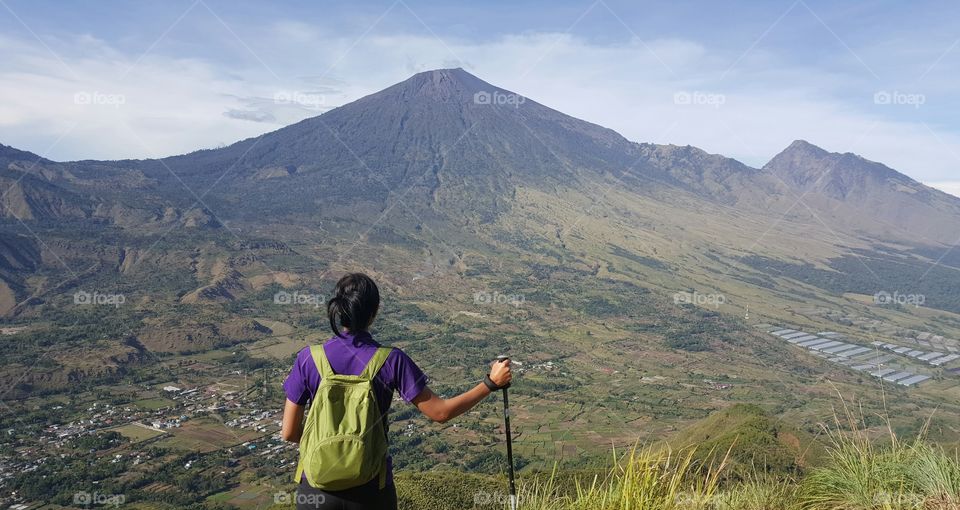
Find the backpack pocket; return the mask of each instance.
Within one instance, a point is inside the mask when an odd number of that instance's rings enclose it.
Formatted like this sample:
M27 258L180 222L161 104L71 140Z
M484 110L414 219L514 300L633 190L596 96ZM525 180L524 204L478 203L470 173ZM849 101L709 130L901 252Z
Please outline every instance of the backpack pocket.
M362 438L355 435L339 435L325 438L301 453L301 461L305 475L310 485L327 490L342 490L366 483L381 473L385 461L379 448Z

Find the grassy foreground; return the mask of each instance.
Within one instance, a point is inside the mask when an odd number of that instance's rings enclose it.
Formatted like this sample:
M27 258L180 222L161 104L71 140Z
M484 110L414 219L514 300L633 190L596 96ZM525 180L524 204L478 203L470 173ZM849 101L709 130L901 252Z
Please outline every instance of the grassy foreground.
M914 509L933 510L960 510L960 461L940 448L920 442L905 444L893 438L890 443L878 446L858 439L845 439L830 447L830 463L811 472L800 479L779 479L762 475L740 480L731 480L724 477L724 462L710 466L693 464L693 449L683 452L636 449L618 461L604 479L579 480L571 493L556 485L550 477L521 486L520 508L535 510L557 509L598 510L628 509L637 510L771 510L871 509L886 510Z
M696 447L681 450L638 448L615 460L609 472L602 479L576 480L572 491L558 485L554 477L535 480L522 486L521 508L533 510L557 509L584 510L774 510L876 509L881 510L960 510L960 459L956 450L951 452L925 441L923 432L908 442L900 438L888 426L882 437L872 437L863 419L845 406L843 419L837 418L832 427L824 427L828 442L825 462L797 477L777 477L761 473L728 476L729 455L706 455L712 462L697 462Z
M639 446L621 454L614 454L607 472L593 473L578 472L524 473L519 477L519 509L526 510L960 510L960 458L956 449L949 450L925 440L925 430L909 441L896 435L888 425L882 432L866 427L864 418L844 407L843 416L823 428L826 444L824 459L816 466L793 475L769 470L769 463L757 462L755 471L744 470L742 460L735 460L737 444L726 444L721 451L716 443L705 442L690 447ZM492 510L509 509L506 478L441 470L418 473L402 472L396 476L400 510ZM748 434L738 436L737 441L750 440Z
M862 510L960 510L960 460L957 453L926 442L923 433L910 440L899 438L889 427L881 435L867 429L863 420L845 408L845 416L823 430L828 438L824 463L795 476L771 475L760 469L751 474L731 470L731 452L697 452L698 448L637 447L622 455L614 455L608 473L591 475L560 473L521 476L520 483L520 509L529 510L819 510L829 509ZM506 482L481 476L455 473L404 474L397 478L401 509L491 509L510 508L505 494Z

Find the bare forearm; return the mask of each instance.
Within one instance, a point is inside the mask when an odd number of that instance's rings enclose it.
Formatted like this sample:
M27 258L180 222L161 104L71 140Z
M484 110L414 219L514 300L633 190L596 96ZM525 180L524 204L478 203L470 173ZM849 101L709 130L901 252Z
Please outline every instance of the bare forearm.
M289 431L285 430L282 430L282 435L284 440L288 442L299 443L302 436L302 427L297 427Z
M424 388L412 402L422 412L433 421L444 422L461 415L469 410L486 397L492 393L485 383L480 383L471 389L457 396L447 399L440 398L428 388ZM492 370L489 377L495 386L502 387L509 385L511 378L509 358L492 364Z
M444 401L446 405L446 412L447 420L457 417L468 411L491 393L489 389L481 382L473 388L461 394Z
M304 407L287 400L285 406L281 427L281 436L286 441L295 443L299 443L303 429L303 425Z
M448 399L441 398L432 392L429 388L425 388L413 402L424 414L432 420L442 423L461 415L469 410L492 392L482 383L463 393Z

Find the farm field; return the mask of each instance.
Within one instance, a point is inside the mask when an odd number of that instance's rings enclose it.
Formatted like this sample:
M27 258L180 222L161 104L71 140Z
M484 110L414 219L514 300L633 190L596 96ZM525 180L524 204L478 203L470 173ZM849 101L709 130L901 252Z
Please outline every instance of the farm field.
M164 432L155 430L149 427L139 423L133 423L116 427L108 430L116 431L134 443L145 441L163 435Z

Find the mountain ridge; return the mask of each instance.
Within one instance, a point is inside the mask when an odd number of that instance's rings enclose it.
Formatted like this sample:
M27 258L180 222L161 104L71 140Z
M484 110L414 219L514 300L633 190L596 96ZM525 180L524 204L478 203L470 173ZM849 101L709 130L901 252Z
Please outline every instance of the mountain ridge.
M890 243L933 254L951 245L960 226L960 200L937 192L884 165L850 154L831 153L801 139L793 142L760 169L689 145L663 145L633 142L610 129L575 118L486 82L460 68L426 71L363 98L283 128L226 146L158 159L107 161L53 162L3 145L0 151L6 174L15 176L2 210L8 220L57 222L84 221L93 229L122 228L128 236L181 227L202 227L236 235L236 228L259 232L277 224L311 231L318 225L339 225L328 237L364 232L407 249L423 249L425 260L437 260L436 246L455 245L485 251L507 240L520 251L536 245L558 260L572 259L595 269L598 262L569 247L588 239L647 261L669 256L658 253L678 238L702 250L727 249L742 256L762 249L764 256L793 256L759 244L780 228L812 235L810 252L824 262L848 254L851 247L866 248ZM602 211L646 243L610 242L592 232L571 232L587 217ZM453 253L456 268L465 268L461 253ZM26 185L41 191L25 195L18 189ZM718 238L717 229L730 231Z
M772 196L796 194L842 200L888 178L912 194L935 195L941 205L951 199L886 166L850 153L831 153L804 140L796 140L760 168L688 145L661 145L631 141L613 130L560 113L535 101L486 82L460 68L424 71L382 90L294 124L217 149L206 149L162 158L138 160L54 162L3 145L0 154L9 167L11 159L33 159L37 165L78 167L80 175L95 173L90 167L140 170L150 179L171 180L171 172L192 188L211 184L241 176L254 181L292 178L324 169L331 174L354 173L352 187L371 190L374 202L383 202L393 189L419 185L433 199L445 197L440 179L449 172L447 184L462 191L478 185L504 195L519 175L554 181L553 186L579 179L582 171L604 172L620 180L640 182L658 180L725 204L769 202ZM474 144L472 129L501 132L499 137L485 136ZM386 150L378 144L381 138L393 139L394 150ZM495 197L484 201L481 206L500 210ZM250 194L249 184L236 191ZM487 94L486 102L476 100L479 94ZM764 179L763 174L770 173L775 179ZM499 167L510 167L506 174Z

